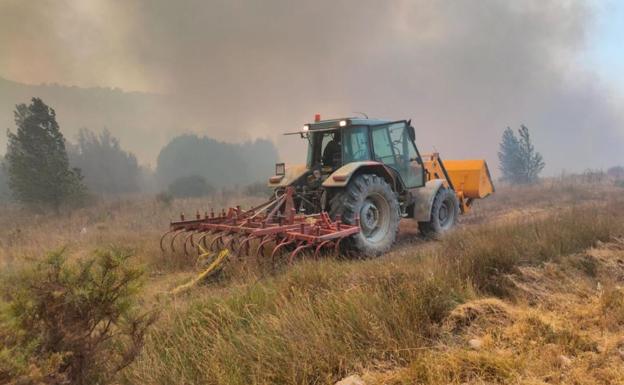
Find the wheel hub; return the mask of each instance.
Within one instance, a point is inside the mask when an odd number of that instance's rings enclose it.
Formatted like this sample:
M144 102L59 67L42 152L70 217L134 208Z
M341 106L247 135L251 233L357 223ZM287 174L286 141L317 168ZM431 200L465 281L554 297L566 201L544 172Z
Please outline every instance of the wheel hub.
M449 213L449 209L447 204L445 203L440 207L438 217L441 224L444 224L448 219Z
M361 211L360 218L360 222L362 230L365 235L369 235L378 227L379 221L379 211L375 203L369 200L366 200L363 205Z

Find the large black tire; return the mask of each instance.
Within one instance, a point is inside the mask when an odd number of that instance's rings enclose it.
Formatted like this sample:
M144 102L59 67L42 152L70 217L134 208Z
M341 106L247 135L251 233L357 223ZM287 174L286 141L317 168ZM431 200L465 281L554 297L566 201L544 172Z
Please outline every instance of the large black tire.
M388 183L382 178L373 174L363 174L353 177L345 189L336 193L330 202L330 217L335 218L339 215L344 223L355 224L356 217L360 218L361 231L346 242L345 246L363 256L370 257L377 256L388 251L396 240L400 218L400 211L397 196Z
M419 222L419 229L421 233L427 236L435 236L440 235L452 229L456 223L460 212L459 201L453 189L440 188L437 193L432 206L430 221L426 222Z

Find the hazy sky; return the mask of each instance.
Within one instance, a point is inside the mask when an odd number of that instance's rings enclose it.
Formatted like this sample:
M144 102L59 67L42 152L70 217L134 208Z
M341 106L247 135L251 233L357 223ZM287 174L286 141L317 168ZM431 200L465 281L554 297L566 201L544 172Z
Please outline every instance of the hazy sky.
M497 145L504 127L528 124L551 173L624 163L624 112L622 107L624 84L624 3L617 1L528 0L524 1L327 0L311 1L274 0L252 1L235 0L187 1L148 0L0 0L0 77L31 84L50 82L86 87L100 86L159 93L173 101L169 113L183 118L178 128L153 126L155 131L170 130L177 134L190 130L233 142L262 136L275 139L285 160L301 160L302 145L278 134L298 128L318 111L325 117L348 116L362 110L374 117L413 118L422 152L436 148L447 157L486 157L495 169ZM122 143L131 150L147 143ZM149 153L140 160L153 164L154 156Z
M593 3L593 7L595 14L595 19L588 29L588 42L586 51L580 54L584 65L588 68L595 71L606 81L610 82L622 92L624 89L624 2L620 1L597 1Z

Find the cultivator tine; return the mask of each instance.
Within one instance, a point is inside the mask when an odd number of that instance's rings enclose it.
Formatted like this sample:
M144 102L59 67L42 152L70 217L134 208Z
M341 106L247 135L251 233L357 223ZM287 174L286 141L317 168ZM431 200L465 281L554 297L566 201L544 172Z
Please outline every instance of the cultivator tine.
M261 241L256 252L256 258L258 259L262 256L264 251L264 247L269 243L274 242L272 241L277 241L276 237L272 236L267 236L266 238Z
M279 254L280 249L285 248L285 247L294 243L296 242L293 240L289 240L286 238L280 243L276 246L271 254L271 259L275 261L275 257Z
M195 245L193 241L193 238L194 232L190 232L186 237L184 240L183 247L184 254L187 256L189 255L187 245L189 242L194 249Z
M204 248L207 249L209 248L209 243L208 245L207 238L208 236L212 236L214 233L212 231L208 231L210 232L207 232L205 237L201 240L203 241L201 242Z
M207 232L202 232L202 234L199 238L195 244L196 250L199 256L202 252L201 248L202 249L201 245L203 244L203 249L207 249L208 247L206 244L206 237L211 233Z
M174 233L177 230L171 230L166 232L161 236L160 241L160 246L161 250L163 253L166 252L165 248L163 243L166 237L170 234Z
M313 246L313 245L308 243L304 243L304 244L299 245L290 255L288 260L289 264L292 264L297 254L308 248L314 247Z
M342 241L345 237L340 237L342 238L338 238L336 242L335 241L334 252L337 255L341 254L340 253L340 245Z
M234 252L236 251L236 245L239 245L240 243L241 242L237 242L239 237L239 235L237 234L235 234L230 237L230 239L225 244L225 248L226 248Z
M317 259L320 257L320 253L322 250L324 248L331 245L332 243L332 241L328 240L324 241L323 241L316 246L314 254L314 258Z
M219 245L221 245L220 248L222 248L224 244L223 237L228 234L220 233L211 241L209 248L212 251L217 251L219 247Z
M175 253L175 239L180 235L186 232L185 228L175 233L171 239L170 244L170 248L173 253Z
M249 256L249 254L251 246L251 241L258 238L252 235L251 235L246 237L240 242L238 251L239 255L244 256Z

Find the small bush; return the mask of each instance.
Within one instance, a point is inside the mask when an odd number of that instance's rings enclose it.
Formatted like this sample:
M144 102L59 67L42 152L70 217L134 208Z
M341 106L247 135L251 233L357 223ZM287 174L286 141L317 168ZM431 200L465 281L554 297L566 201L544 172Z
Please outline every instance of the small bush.
M199 197L209 195L215 193L215 188L206 181L204 177L197 175L192 175L178 178L171 183L168 188L168 192L175 197L180 198Z
M113 380L117 373L133 361L141 350L146 330L155 320L154 312L138 313L135 299L141 285L142 271L128 266L129 253L117 250L107 251L98 251L94 257L74 264L67 263L62 251L53 253L43 262L32 269L18 273L4 282L4 301L0 316L0 340L3 346L0 352L0 382L27 384L103 384Z

